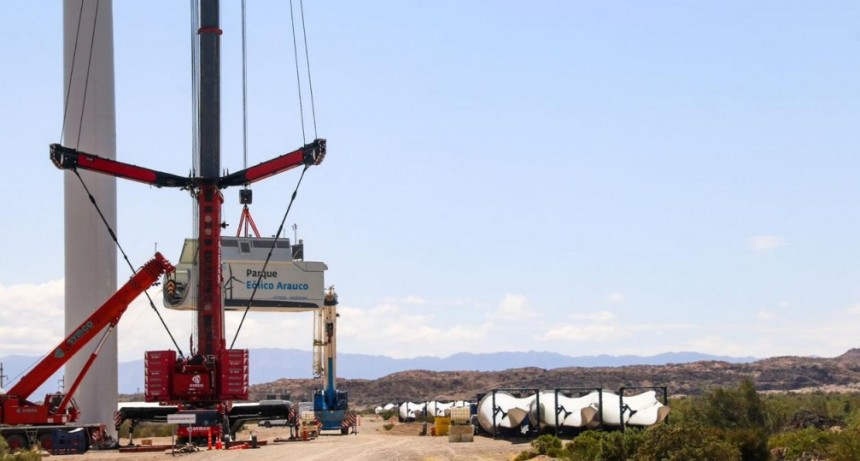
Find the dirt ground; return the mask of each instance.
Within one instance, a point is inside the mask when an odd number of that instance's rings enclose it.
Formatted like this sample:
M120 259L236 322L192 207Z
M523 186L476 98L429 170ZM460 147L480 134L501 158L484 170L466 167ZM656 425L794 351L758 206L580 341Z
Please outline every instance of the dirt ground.
M343 435L333 432L323 433L320 437L307 441L293 441L275 442L275 439L288 439L290 429L283 427L264 428L251 425L238 436L239 440L249 440L251 431L256 432L258 441L267 441L266 445L258 449L207 451L205 447L196 452L171 455L170 450L145 453L120 453L116 451L91 451L82 455L65 455L57 458L66 461L112 460L139 461L166 460L174 457L200 461L214 459L225 461L253 460L270 461L289 459L315 461L369 460L402 461L412 460L429 461L454 460L461 461L472 460L495 461L509 460L517 454L529 448L528 444L518 444L502 439L494 440L490 437L476 436L473 442L450 443L447 437L420 436L422 425L414 423L397 423L389 430L384 429L384 421L374 416L362 418L357 434ZM152 445L170 444L170 438L152 438ZM140 445L143 439L137 439L136 444Z

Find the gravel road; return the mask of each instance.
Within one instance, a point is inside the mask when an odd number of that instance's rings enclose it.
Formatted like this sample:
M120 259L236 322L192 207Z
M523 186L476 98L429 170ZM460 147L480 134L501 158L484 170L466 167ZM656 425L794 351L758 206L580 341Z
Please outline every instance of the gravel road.
M454 460L460 461L473 460L498 461L507 460L530 447L520 444L513 444L509 441L480 436L475 437L474 442L450 443L447 437L418 436L421 424L396 424L390 431L383 428L384 421L373 416L363 418L357 434L345 435L325 434L309 441L273 442L277 438L289 438L289 429L280 427L266 428L250 426L256 432L259 441L267 441L266 445L258 449L209 451L204 448L197 452L171 455L169 450L149 453L120 453L116 451L91 451L83 455L62 455L63 461L117 460L136 461L168 460L173 458L198 461L214 459L225 461L253 460L272 461L289 459L315 461L373 460L396 461L419 460L423 461ZM169 444L170 438L153 438L152 444ZM247 430L239 434L239 440L248 440L251 431Z

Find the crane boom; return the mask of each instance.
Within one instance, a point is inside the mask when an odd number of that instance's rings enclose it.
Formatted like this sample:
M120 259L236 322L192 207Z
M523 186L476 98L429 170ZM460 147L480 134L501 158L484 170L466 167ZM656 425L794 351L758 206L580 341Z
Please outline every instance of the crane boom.
M274 158L256 165L219 178L219 188L249 184L289 170L300 165L319 165L324 159L326 152L326 139L317 139L294 151Z
M55 166L61 169L68 169L72 170L81 169L102 173L121 178L128 179L159 187L171 187L190 188L192 184L192 179L133 165L102 157L57 144L50 144L50 157Z
M156 253L155 257L144 265L139 271L99 308L95 311L51 352L47 355L27 374L18 381L8 392L5 397L12 397L20 399L26 399L102 330L109 325L115 325L133 300L154 283L165 272L173 271L173 267L160 253Z
M102 157L58 144L50 144L50 157L55 166L61 169L75 170L80 169L102 173L120 178L127 179L158 187L177 187L190 190L202 178L184 177ZM245 169L217 178L218 188L224 188L232 186L247 185L302 165L319 165L324 159L326 152L326 139L318 139L293 151L276 157Z

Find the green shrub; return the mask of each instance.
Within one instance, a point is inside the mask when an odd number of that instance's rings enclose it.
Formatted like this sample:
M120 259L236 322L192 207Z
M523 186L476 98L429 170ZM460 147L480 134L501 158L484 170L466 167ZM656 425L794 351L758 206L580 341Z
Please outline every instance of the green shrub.
M596 461L600 460L600 451L601 441L605 436L603 431L587 431L580 434L565 446L565 451L567 458L585 461Z
M736 389L712 389L702 397L693 401L687 419L704 427L717 429L716 435L740 450L742 461L767 461L770 457L768 446L769 428L767 407L761 398L750 380L743 380Z
M36 449L31 449L31 450L19 452L8 456L2 459L5 461L38 461L42 460L42 456L41 452Z
M701 424L708 427L717 427L726 429L745 428L766 429L768 425L766 407L757 392L751 380L743 380L736 389L728 389L718 388L710 390L702 397L694 401L691 410L691 416Z
M545 434L538 437L530 443L536 451L538 455L546 455L550 457L557 458L561 456L562 450L562 443L559 438L549 434Z
M41 452L35 449L13 453L11 453L8 445L3 437L0 437L0 461L38 461L42 460Z
M763 428L735 428L718 430L717 433L723 432L723 440L738 448L741 454L742 461L768 461L770 458L770 451L768 447L769 433Z
M535 457L539 455L535 452L531 450L527 450L520 453L513 458L513 461L526 461Z
M174 430L173 425L168 424L164 424L148 423L150 424L139 425L135 431L136 437L164 437L171 436Z
M779 449L783 452L786 459L798 459L802 456L807 455L811 455L821 457L825 456L833 442L834 434L814 428L805 428L807 429L796 430L775 435L770 438L769 445L771 449Z
M611 461L632 459L638 451L639 447L646 438L646 431L633 428L622 431L588 431L584 432L565 445L563 453L565 459L588 461Z
M136 426L133 434L135 438L160 437L170 437L173 433L173 425L161 423L141 423ZM126 420L118 429L118 438L121 439L127 438L130 426L130 421Z
M382 426L384 430L388 431L392 429L394 425L393 423L387 423Z
M853 429L849 429L836 433L832 433L832 440L828 452L830 461L860 461L860 431Z
M635 461L687 461L691 460L704 461L741 461L741 453L739 449L728 442L721 439L715 430L694 422L686 422L684 423L668 423L649 429L634 458Z

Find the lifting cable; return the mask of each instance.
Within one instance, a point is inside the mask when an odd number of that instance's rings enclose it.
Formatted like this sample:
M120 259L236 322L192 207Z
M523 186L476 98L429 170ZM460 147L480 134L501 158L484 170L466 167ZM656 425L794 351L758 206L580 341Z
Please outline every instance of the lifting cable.
M292 194L291 199L280 223L280 225L272 243L265 261L255 284L247 305L244 311L239 325L230 346L232 350L245 319L249 311L255 295L265 273L266 268L271 258L277 242L284 228L285 223L291 208L296 198L298 189L302 181L306 171L309 169L310 165L305 165L303 169L300 177Z
M119 241L115 233L107 221L96 201L86 184L76 169L73 169L74 174L76 175L87 194L90 201L92 203L106 227L112 239L116 245L133 274L137 273ZM151 297L147 291L144 291L151 307L158 317L177 349L181 357L185 357L181 350L160 313L155 306Z
M248 151L247 96L247 58L246 35L246 1L242 0L241 3L242 60L242 82L243 130L243 169L247 169ZM244 188L247 189L247 184Z
M68 106L70 99L69 94L71 89L71 85L74 78L74 74L77 50L81 27L82 14L84 2L82 0L81 3L76 32L71 63L69 79L66 90L66 100L64 103L63 118L61 126L60 141L62 144L64 136L65 127L68 111ZM95 22L93 28L95 31Z
M243 165L243 170L247 169L248 159L248 109L247 74L247 45L246 22L246 0L241 0L241 28L242 50L242 99ZM249 236L248 230L249 225L259 239L260 234L257 229L249 210L250 196L250 191L247 184L243 184L243 189L240 193L240 201L243 206L241 215L237 229L237 237L241 235L244 226L245 232L245 237ZM248 200L245 199L244 191L248 191Z
M88 187L76 168L72 170L81 184L102 221L105 225L111 238L114 242L128 265L133 275L137 272L120 243L114 231L109 224ZM96 28L100 1L97 1L93 22L93 29L90 46L87 66L87 70L84 82L84 91L81 106L77 139L75 143L75 149L79 148L85 109L87 90L92 60L95 32ZM64 106L67 110L70 99L70 94L72 78L76 62L76 51L81 29L80 29L83 6L82 2L79 17L74 50L71 64L70 77ZM180 356L184 356L173 336L160 313L155 306L153 301L148 292L144 291L151 307L156 313L159 319L179 352ZM65 131L66 114L64 113L62 132Z
M268 264L271 258L276 244L282 234L287 217L296 198L299 187L310 165L305 165L297 183L273 241L244 311L230 347L233 348L243 325ZM302 98L296 35L293 2L290 0L291 20L292 25L293 41L298 89L298 95L303 141L306 144ZM304 19L303 0L300 0L300 9L307 65L308 78L311 100L311 107L315 139L317 136L317 127L310 71L309 56L306 31ZM246 99L246 70L245 47L245 1L243 0L242 5L243 66L243 94ZM245 160L247 164L247 131L245 131ZM243 123L247 126L247 113L246 110L243 114ZM243 101L243 111L246 109Z
M290 0L290 10L293 41L293 46L297 80L298 96L303 144L307 144L305 129L303 106L302 89L300 75L300 70L296 31L294 14L293 1ZM314 137L318 138L312 82L310 70L309 55L304 17L303 0L300 0L300 10L302 30L307 68L309 90L311 102L311 109L314 131Z
M93 26L90 45L85 78L83 96L81 102L81 107L78 130L75 146L75 150L79 148L80 141L85 110L85 106L87 97L89 77L91 69L93 52L95 40L94 40L97 27L98 12L100 8L100 0L97 0L96 5L93 22ZM72 61L72 66L74 67L76 61ZM67 105L70 98L67 94Z
M305 54L308 78L309 92L311 103L311 108L314 131L314 138L318 139L317 128L317 124L316 119L314 97L311 74L306 30L304 17L303 0L300 0L300 8L302 25L302 29L305 48Z

